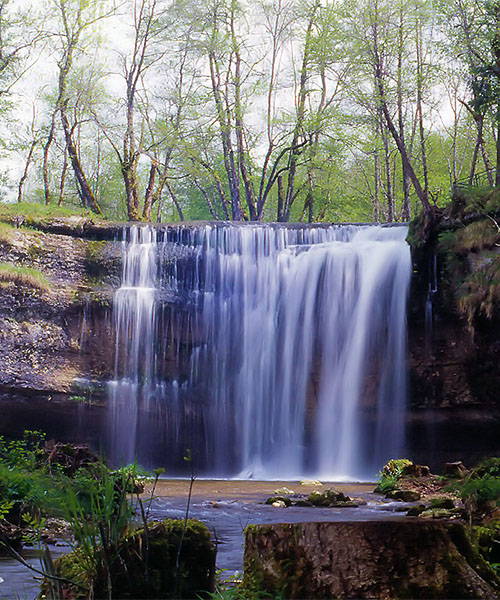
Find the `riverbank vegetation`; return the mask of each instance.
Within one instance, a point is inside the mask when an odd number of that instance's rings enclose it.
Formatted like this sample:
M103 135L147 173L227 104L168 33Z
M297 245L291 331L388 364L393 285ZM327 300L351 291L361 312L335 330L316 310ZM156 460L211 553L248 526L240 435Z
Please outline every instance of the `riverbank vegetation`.
M208 530L202 523L190 519L155 522L150 519L150 508L161 469L151 475L133 464L113 472L86 447L47 441L41 432L26 431L22 440L8 441L0 437L0 552L13 556L32 570L21 554L23 546L39 546L42 567L33 569L42 577L42 597L52 600L101 597L106 598L192 598L212 591L215 568L215 548ZM47 545L62 537L73 550L53 561ZM145 481L152 485L149 496L143 496Z
M244 5L233 0L212 2L149 0L101 1L57 0L48 3L1 1L0 101L2 110L3 198L13 201L86 209L116 220L168 220L201 219L335 221L400 221L447 201L450 190L469 185L493 185L500 181L498 96L498 3L485 0L454 0L450 2L371 0L321 3L314 0L255 0Z

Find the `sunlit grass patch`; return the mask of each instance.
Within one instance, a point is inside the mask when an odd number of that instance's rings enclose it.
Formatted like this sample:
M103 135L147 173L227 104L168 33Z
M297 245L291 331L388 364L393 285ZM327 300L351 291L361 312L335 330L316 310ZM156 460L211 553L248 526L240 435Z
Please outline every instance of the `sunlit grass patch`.
M0 222L0 244L10 244L12 241L12 235L14 231L14 228L10 225L9 224Z
M34 288L46 292L50 291L50 284L44 275L39 271L35 269L27 267L19 267L9 263L0 263L0 282L11 282L21 286Z
M42 218L64 217L75 216L89 217L93 214L87 210L77 207L73 207L61 206L49 204L22 202L24 203L0 203L0 218L23 216L30 217L35 219ZM23 225L20 221L18 225Z

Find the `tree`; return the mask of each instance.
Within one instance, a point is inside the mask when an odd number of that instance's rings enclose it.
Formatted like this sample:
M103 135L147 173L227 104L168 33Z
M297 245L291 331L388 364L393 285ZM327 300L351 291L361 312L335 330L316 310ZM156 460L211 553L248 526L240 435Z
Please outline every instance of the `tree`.
M50 202L49 176L48 172L49 154L56 132L56 120L58 115L62 126L67 155L73 171L79 196L84 207L88 208L101 215L101 210L85 172L74 136L78 123L71 123L70 108L70 93L68 89L68 79L74 66L75 55L82 53L89 39L83 39L96 23L114 13L114 8L107 10L105 0L101 0L91 5L87 0L52 0L57 15L56 20L58 27L56 34L59 56L57 61L58 71L57 93L51 117L49 129L43 152L43 173L46 204Z

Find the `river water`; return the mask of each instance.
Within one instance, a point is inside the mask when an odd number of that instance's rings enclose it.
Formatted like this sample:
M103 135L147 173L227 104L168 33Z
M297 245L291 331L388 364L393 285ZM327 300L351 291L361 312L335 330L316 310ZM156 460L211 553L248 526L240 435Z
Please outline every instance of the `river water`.
M326 482L323 486L303 485L298 482L280 481L194 480L189 516L204 521L218 543L217 566L225 580L242 572L244 545L244 530L247 525L287 522L291 523L311 521L360 521L403 518L400 511L404 509L405 504L385 501L381 496L373 493L374 483L344 484ZM353 498L362 500L368 504L354 508L307 508L301 507L277 508L263 504L267 498L274 495L274 491L285 486L298 494L308 495L314 489L323 490L329 487L334 487ZM28 569L13 559L0 559L0 600L11 600L18 598L25 600L33 600L39 592L38 583ZM190 484L189 480L161 480L156 490L155 498L151 505L150 517L154 519L175 518L184 518ZM34 550L25 554L28 562L39 569L39 563ZM69 551L69 547L51 547L53 554ZM143 498L147 501L150 496L146 491Z

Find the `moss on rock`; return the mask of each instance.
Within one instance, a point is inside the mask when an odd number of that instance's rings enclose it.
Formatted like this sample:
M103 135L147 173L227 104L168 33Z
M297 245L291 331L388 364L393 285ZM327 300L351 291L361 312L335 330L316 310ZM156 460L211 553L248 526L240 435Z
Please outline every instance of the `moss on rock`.
M147 529L141 529L121 540L117 547L102 553L102 559L96 569L90 562L81 548L56 560L55 565L58 576L74 582L79 585L64 584L64 597L73 599L86 598L91 594L95 599L108 597L108 580L106 564L110 564L111 598L172 599L202 598L214 590L215 564L215 547L211 539L211 534L203 523L190 518L185 525L183 520L168 519L161 522L149 523ZM42 591L47 588L49 582L45 581Z

